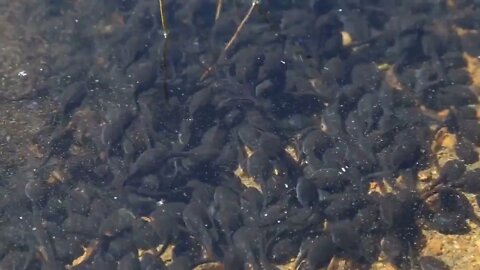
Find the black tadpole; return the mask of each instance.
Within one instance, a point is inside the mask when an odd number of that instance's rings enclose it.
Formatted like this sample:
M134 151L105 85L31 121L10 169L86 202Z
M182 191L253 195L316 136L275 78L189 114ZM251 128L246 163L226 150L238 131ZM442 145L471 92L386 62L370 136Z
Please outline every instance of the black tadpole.
M183 157L187 155L187 153L168 153L168 149L166 147L156 146L158 147L148 149L141 154L140 155L135 162L131 165L129 174L126 177L123 182L123 186L126 186L132 179L144 176L149 174L155 171L164 164L166 160L177 157Z

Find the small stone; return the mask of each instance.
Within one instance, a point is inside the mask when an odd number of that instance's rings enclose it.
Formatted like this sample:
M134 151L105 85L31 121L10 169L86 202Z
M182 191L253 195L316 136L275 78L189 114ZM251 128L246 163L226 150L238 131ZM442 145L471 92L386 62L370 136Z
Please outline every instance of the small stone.
M427 245L425 249L425 253L429 255L433 255L437 256L442 254L443 253L442 248L443 250L443 244L441 240L436 238L431 238L427 243Z
M345 47L349 46L349 44L350 46L352 42L352 38L351 35L347 32L343 31L341 32L342 38L342 45Z

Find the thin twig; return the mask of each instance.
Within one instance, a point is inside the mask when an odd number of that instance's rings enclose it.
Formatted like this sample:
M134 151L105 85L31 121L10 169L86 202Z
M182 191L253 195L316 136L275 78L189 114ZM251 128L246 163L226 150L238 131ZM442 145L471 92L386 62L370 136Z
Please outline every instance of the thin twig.
M258 1L252 1L252 4L246 15L241 22L237 28L234 34L231 38L227 44L224 49L224 53L232 46L234 41L237 39L238 35L243 28L245 24L251 15L255 6L258 4Z
M164 32L164 36L166 39L168 35L168 31L165 16L163 2L162 0L159 0L159 5L161 20L162 27Z
M214 65L210 66L202 75L200 79L201 81L205 79L210 73L213 69L213 68L220 60L220 59L226 55L226 53L233 44L234 42L237 38L240 32L251 15L255 7L259 4L260 0L253 0L251 5L247 13L238 26L235 32L232 36L229 41L224 48L220 56Z
M215 21L217 21L220 15L223 3L223 0L217 0L217 4L215 17Z

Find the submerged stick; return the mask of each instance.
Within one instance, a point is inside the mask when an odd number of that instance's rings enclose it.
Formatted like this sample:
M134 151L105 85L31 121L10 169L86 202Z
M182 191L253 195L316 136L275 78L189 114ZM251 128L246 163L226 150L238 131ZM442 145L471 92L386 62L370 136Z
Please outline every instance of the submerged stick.
M219 62L222 57L224 57L229 48L231 47L237 38L240 32L243 28L247 21L251 15L254 9L260 2L259 0L253 0L251 5L247 13L242 20L238 26L236 30L224 48L219 58L214 65L211 65L202 75L200 79L201 81L205 79L210 73L212 71L214 66Z
M162 27L164 31L164 36L166 39L168 35L168 31L165 16L163 2L162 0L159 0L159 5L161 20Z
M168 102L169 98L168 93L168 87L167 83L168 69L167 61L168 51L168 30L166 21L164 8L163 1L159 0L159 6L161 21L162 26L164 33L165 41L163 45L162 56L163 57L162 62L162 67L164 72L162 72L164 75L163 85L164 97L167 105L168 107Z
M251 15L255 6L260 2L255 0L251 2L253 3L252 4L247 13L243 19L240 23L235 32L227 44L224 49L224 53L232 46L234 41L237 39L238 35L243 28L245 24Z
M223 0L217 0L217 4L215 17L215 21L217 21L220 15L223 3Z

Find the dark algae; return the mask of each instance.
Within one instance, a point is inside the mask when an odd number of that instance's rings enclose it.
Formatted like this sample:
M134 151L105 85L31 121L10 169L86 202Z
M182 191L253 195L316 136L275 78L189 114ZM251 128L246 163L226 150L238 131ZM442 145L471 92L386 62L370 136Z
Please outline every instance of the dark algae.
M12 105L24 109L26 115L42 104L49 104L48 110L37 114L42 123L32 128L28 144L6 136L0 124L0 269L55 270L254 269L375 269L379 261L391 269L452 270L453 263L423 252L427 231L449 236L467 235L479 226L480 181L479 154L480 130L478 107L479 73L472 68L480 56L480 5L479 1L295 0L232 1L214 0L158 0L42 1L0 3L6 21L20 15L27 30L18 34L24 43L38 43L39 58L31 57L17 74L28 90L2 89L10 80L1 79L0 109L8 118ZM3 145L26 150L17 164L2 162L14 154L3 150ZM7 29L0 26L0 39Z

